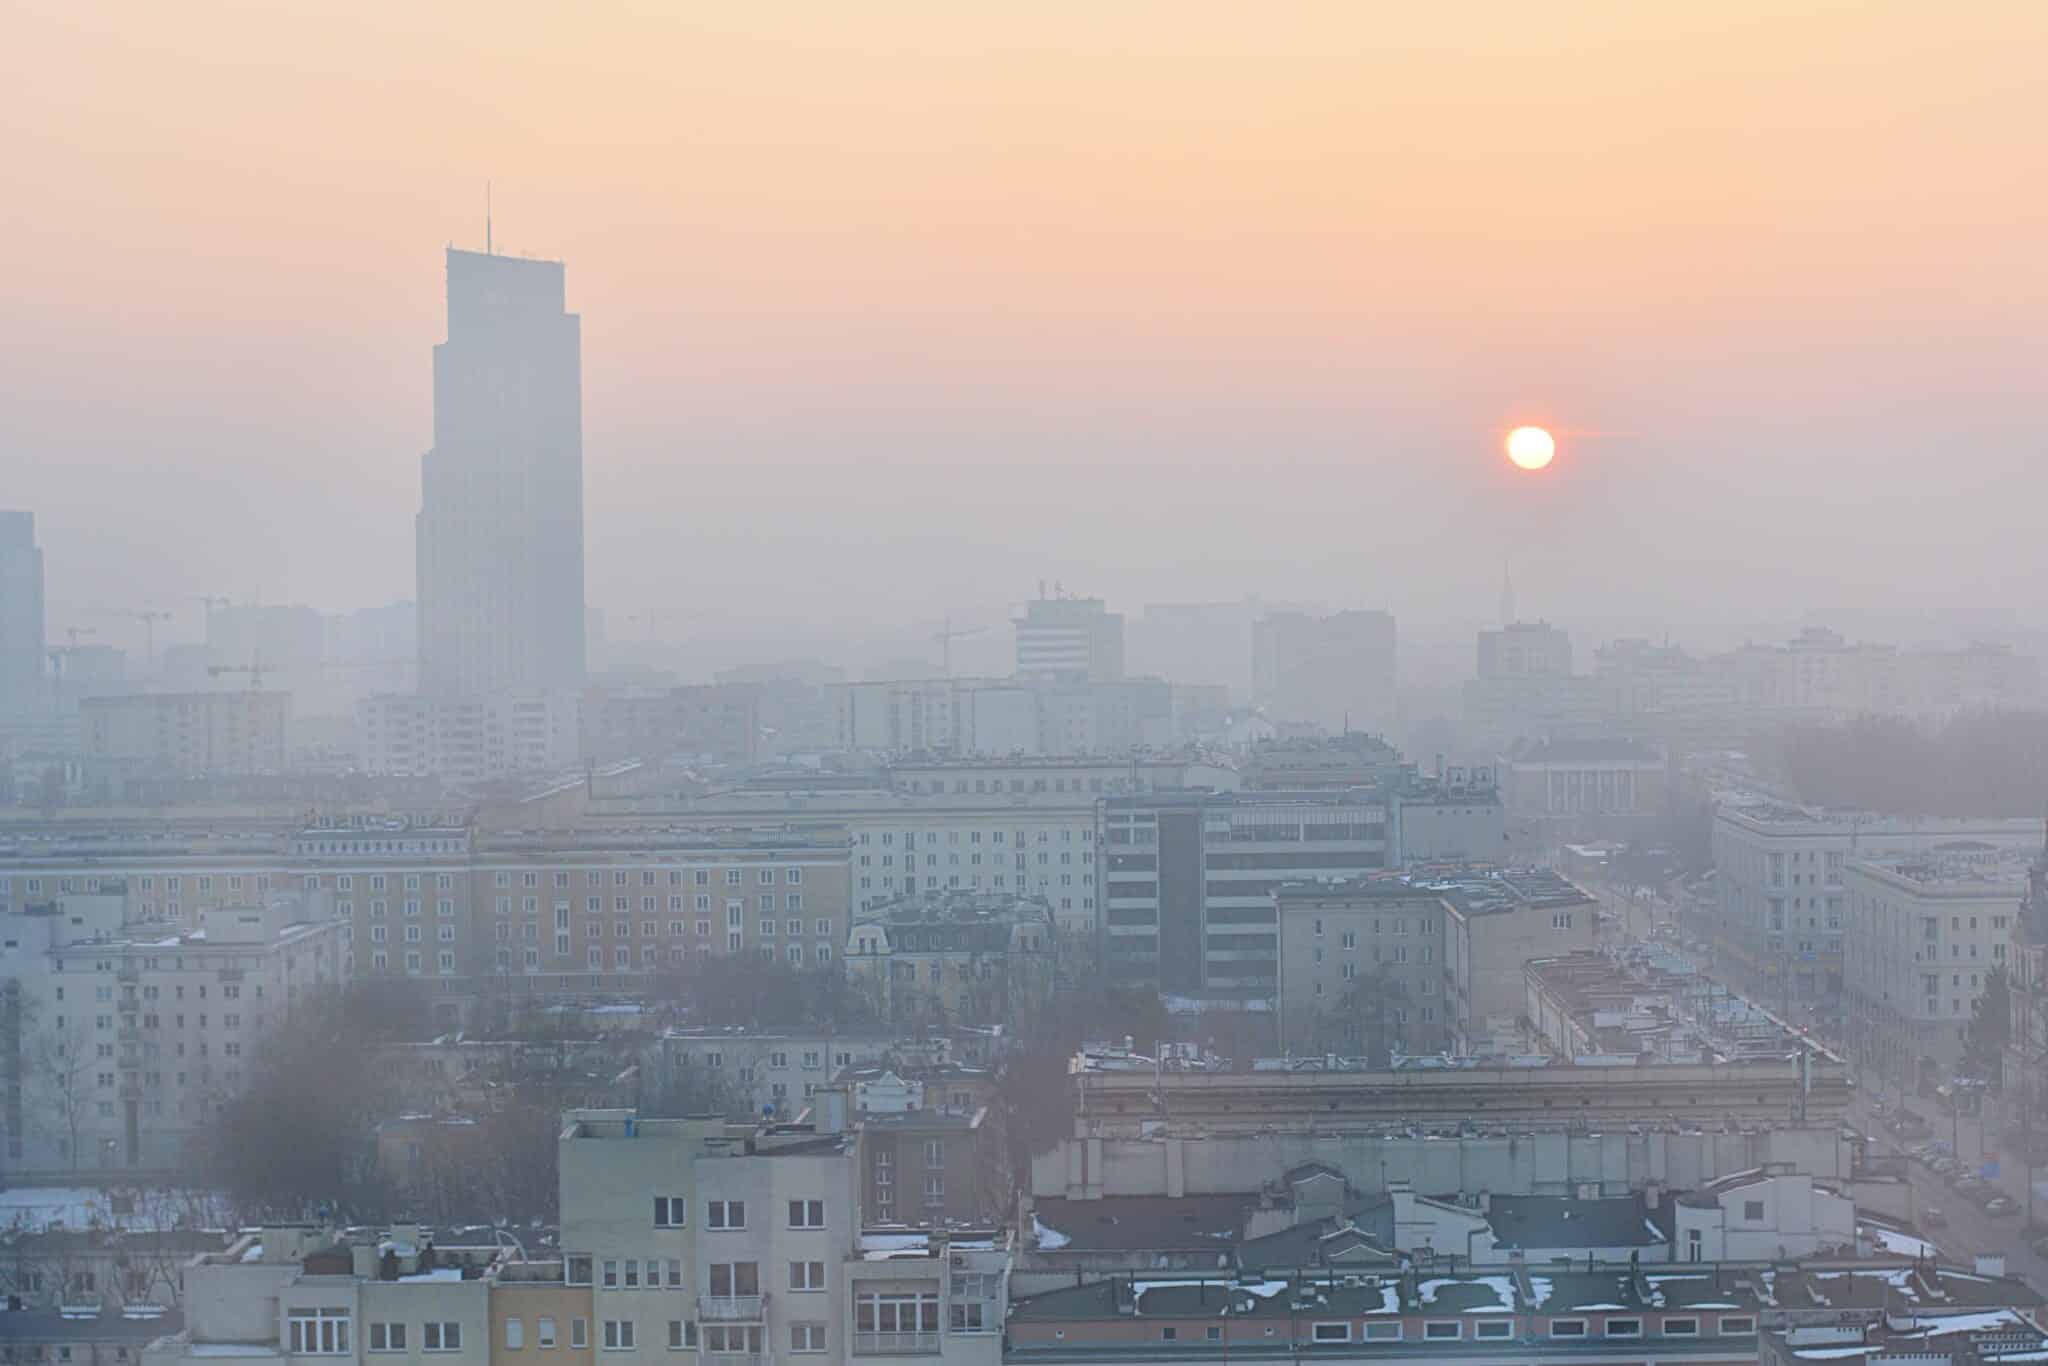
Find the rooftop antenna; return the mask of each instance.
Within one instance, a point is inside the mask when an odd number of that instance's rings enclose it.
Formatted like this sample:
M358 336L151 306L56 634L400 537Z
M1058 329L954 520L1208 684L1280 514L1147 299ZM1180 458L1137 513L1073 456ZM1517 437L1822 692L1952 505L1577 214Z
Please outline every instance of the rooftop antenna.
M492 211L492 183L487 178L486 189L486 255L493 254Z

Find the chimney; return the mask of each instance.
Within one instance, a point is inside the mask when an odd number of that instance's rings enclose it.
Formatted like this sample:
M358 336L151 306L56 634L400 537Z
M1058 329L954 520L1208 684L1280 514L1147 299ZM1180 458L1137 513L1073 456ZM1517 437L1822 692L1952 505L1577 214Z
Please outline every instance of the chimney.
M839 1087L827 1087L817 1091L814 1098L813 1125L818 1134L839 1134L845 1132L847 1124L847 1098L845 1090Z

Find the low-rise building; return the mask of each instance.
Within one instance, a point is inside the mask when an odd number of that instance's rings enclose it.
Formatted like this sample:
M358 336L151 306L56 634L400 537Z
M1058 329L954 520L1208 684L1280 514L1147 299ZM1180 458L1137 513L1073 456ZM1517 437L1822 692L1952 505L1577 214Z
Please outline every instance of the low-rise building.
M189 777L281 773L287 766L292 693L250 689L187 693L143 693L89 697L79 703L83 744L87 755L94 759L130 761L149 769Z

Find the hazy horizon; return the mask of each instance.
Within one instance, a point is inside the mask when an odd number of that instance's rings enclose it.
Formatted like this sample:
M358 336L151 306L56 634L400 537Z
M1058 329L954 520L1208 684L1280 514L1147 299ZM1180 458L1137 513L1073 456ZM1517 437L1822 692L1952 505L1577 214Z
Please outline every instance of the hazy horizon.
M2038 78L2048 16L2039 6L1711 6L1497 5L1439 15L1335 5L980 8L922 4L666 18L603 5L555 15L504 7L26 5L0 20L0 117L17 160L0 239L19 272L1 342L0 436L12 454L4 503L37 513L54 634L92 607L174 606L189 637L200 593L345 609L411 597L420 456L430 441L430 348L444 337L442 245L482 246L484 181L495 181L497 248L565 260L570 308L582 316L588 600L619 617L716 596L728 620L993 618L1052 579L1137 615L1144 603L1268 597L1387 608L1407 623L1491 619L1506 557L1528 616L1741 622L1821 606L1915 612L2001 601L2048 569L2037 521L2048 128ZM1500 433L1522 419L1558 429L1563 452L1544 477L1516 477L1500 459Z

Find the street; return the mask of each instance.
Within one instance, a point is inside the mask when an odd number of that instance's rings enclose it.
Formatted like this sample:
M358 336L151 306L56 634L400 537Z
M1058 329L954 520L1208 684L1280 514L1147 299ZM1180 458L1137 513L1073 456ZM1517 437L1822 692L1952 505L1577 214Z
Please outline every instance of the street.
M2027 1245L2033 1236L2026 1231L2026 1171L2014 1165L2010 1154L1998 1153L2000 1168L1996 1184L2020 1205L2021 1214L1993 1217L1951 1188L1921 1162L1906 1160L1914 1195L1912 1220L1923 1236L1936 1244L1948 1260L1967 1265L1979 1253L2003 1253L2008 1273L2020 1275L2037 1288L2048 1287L2048 1261L2036 1256ZM1968 1117L1958 1120L1932 1113L1929 1120L1939 1120L1930 1138L1960 1144L1960 1154L1973 1171L1984 1162L1980 1120ZM1872 1137L1873 1150L1882 1155L1900 1155L1917 1140L1899 1138L1884 1130L1882 1120L1871 1112L1869 1098L1859 1095L1849 1112L1852 1125ZM1946 1227L1928 1228L1920 1213L1930 1206L1939 1208L1947 1218ZM2036 1208L2036 1217L2048 1221L2048 1209ZM1932 1107L1915 1105L1924 1111Z

